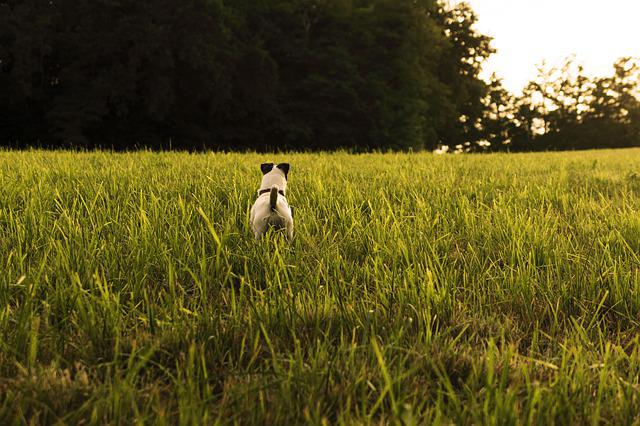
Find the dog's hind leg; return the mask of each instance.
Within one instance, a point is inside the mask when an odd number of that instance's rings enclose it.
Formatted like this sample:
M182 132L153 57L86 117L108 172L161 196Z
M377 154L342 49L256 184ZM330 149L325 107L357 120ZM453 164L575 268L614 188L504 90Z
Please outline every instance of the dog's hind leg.
M263 221L256 221L253 228L254 234L256 240L260 240L266 233L268 228L268 225L265 220L261 220Z

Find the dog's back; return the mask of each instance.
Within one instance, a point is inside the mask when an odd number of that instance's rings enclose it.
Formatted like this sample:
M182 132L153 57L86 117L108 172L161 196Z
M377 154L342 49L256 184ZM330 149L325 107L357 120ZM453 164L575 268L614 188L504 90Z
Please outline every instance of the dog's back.
M255 236L258 238L266 233L269 228L280 229L285 229L289 227L287 222L290 217L290 210L286 202L277 190L259 196L252 209L251 220ZM275 197L273 194L275 191Z

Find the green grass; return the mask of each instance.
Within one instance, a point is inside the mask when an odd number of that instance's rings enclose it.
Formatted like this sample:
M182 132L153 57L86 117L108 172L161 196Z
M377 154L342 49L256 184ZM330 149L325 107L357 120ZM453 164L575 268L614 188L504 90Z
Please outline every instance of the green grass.
M477 156L302 154L267 156L247 154L0 152L0 424L29 423L147 424L446 423L529 424L640 423L640 150ZM291 245L278 233L257 244L249 231L248 214L261 178L259 165L263 160L291 162L289 200L296 210L296 235Z

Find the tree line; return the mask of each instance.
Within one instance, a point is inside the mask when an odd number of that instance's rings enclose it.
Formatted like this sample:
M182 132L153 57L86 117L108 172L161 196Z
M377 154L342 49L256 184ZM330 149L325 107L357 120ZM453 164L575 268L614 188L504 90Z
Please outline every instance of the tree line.
M619 60L614 77L588 78L571 60L562 69L546 68L518 97L505 90L497 77L486 83L479 76L483 62L493 53L489 38L475 30L476 15L466 3L451 7L434 0L211 0L95 0L0 0L0 145L17 147L32 146L129 149L144 147L155 149L349 150L423 150L443 146L466 150L538 150L640 145L637 59Z
M620 58L614 65L614 75L605 77L591 77L586 75L583 67L570 57L560 66L540 65L537 78L527 84L521 95L513 95L505 90L495 76L489 84L489 90L484 101L487 107L481 124L484 139L469 149L481 149L527 151L631 147L640 145L640 58ZM490 141L491 145L487 147L482 141Z

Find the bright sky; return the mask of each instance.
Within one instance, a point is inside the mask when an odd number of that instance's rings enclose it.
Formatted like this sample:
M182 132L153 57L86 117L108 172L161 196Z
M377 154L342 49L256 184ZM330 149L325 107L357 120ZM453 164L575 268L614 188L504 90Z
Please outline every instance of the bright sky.
M594 75L610 75L613 71L612 65L617 58L624 56L640 56L640 0L467 0L478 16L477 30L494 38L493 45L498 51L485 66L484 74L488 75L494 71L502 78L506 88L512 91L520 91L526 83L536 75L536 65L545 60L550 64L559 65L565 57L575 53L578 62L583 64L587 73Z

